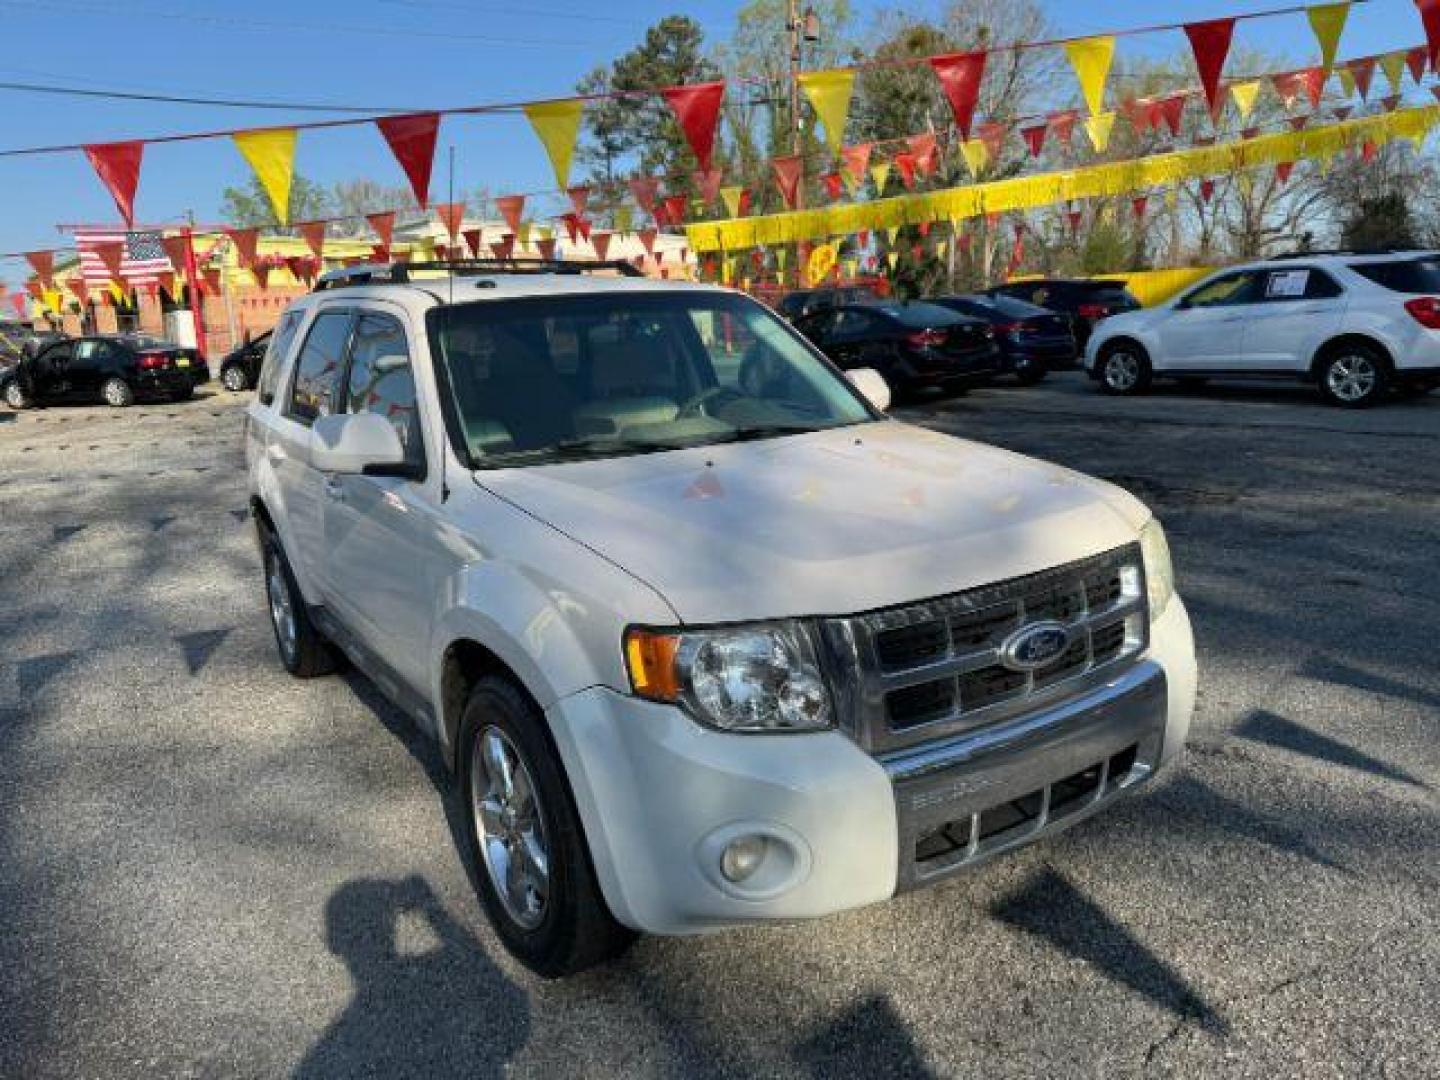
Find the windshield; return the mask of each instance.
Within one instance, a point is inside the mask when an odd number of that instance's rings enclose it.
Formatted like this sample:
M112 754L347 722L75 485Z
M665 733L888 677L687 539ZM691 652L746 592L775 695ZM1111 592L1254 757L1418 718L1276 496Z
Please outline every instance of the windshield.
M875 417L856 392L762 305L733 293L678 291L643 293L610 293L471 303L434 309L428 315L428 331L449 389L454 419L473 468L495 468L655 451L795 433L865 422Z

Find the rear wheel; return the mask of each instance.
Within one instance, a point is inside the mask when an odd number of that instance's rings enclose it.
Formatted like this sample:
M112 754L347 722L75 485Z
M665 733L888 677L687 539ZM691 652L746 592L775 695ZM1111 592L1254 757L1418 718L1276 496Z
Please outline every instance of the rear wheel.
M280 658L287 671L298 678L310 678L328 674L335 670L337 662L333 649L312 622L287 560L275 536L267 531L264 535L263 555L267 600Z
M1149 388L1152 378L1152 370L1148 356L1143 348L1136 343L1128 341L1119 341L1106 346L1102 352L1098 364L1099 383L1105 392L1117 395L1139 394Z
M4 399L7 406L16 411L28 408L32 405L31 399L17 379L11 379L4 384Z
M466 813L464 819L475 862L478 889L490 920L509 951L528 967L546 977L565 976L594 966L622 953L636 936L611 916L596 879L576 809L557 756L544 732L545 717L509 679L491 676L480 679L470 694L461 723L457 757Z
M248 380L244 371L237 363L225 367L221 373L221 381L226 390L233 392L241 392L248 389Z
M134 403L134 392L126 381L118 377L109 377L101 387L101 394L106 403L112 407L128 407Z
M1364 408L1372 405L1387 393L1389 382L1386 360L1379 350L1362 342L1344 342L1331 350L1321 362L1319 369L1319 383L1322 395L1331 403L1346 408Z

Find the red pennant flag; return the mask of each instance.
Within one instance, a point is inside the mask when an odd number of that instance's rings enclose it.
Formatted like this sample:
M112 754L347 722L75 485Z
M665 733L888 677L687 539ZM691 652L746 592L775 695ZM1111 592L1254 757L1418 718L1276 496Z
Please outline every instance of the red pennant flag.
M327 223L323 221L314 221L312 222L297 222L295 226L315 257L319 259L323 257L323 252ZM177 267L183 264L177 263Z
M841 158L844 169L856 183L863 184L874 144L869 142L841 148Z
M551 260L555 259L556 241L553 237L537 239L536 246L541 258L545 260Z
M457 243L460 231L462 227L465 208L464 202L436 203L433 208L442 224L446 229L452 245Z
M311 261L309 257L301 256L290 256L285 258L285 266L297 282L308 282L311 277Z
M1208 203L1213 196L1215 189L1215 182L1211 179L1205 179L1201 181L1200 188L1201 197L1204 202Z
M203 290L211 295L219 295L222 287L221 271L217 268L208 268L202 271L203 283Z
M518 234L523 215L526 198L524 195L507 195L495 197L494 201L497 209L511 231Z
M408 179L416 199L421 207L428 206L428 193L440 120L440 113L429 112L398 116L378 117L375 122Z
M386 211L366 215L366 219L379 238L382 246L388 254L392 241L394 223L396 215L394 211Z
M463 231L461 235L471 257L479 258L481 254L482 234L483 230L478 228Z
M24 319L27 314L27 309L28 303L25 295L21 293L15 293L10 296L11 303L15 310L17 318Z
M572 244L577 241L579 233L579 217L573 211L560 216L562 222L568 238Z
M643 211L653 217L659 190L659 181L652 177L637 177L630 178L629 185L630 189L638 204Z
M1367 100L1377 62L1374 56L1349 61L1346 66L1351 73L1357 90L1362 100Z
M932 222L926 221L918 224L917 228L919 235L923 238L928 237L932 227Z
M669 87L661 92L679 122L683 132L702 169L709 170L725 86L724 81Z
M1392 112L1399 106L1401 99L1401 95L1397 94L1391 94L1380 99L1380 103L1384 111L1388 112Z
M1440 0L1414 0L1419 10L1426 35L1429 66L1435 68L1440 65ZM1411 71L1418 83L1423 73L1423 66L1418 74L1415 69L1415 64L1410 61Z
M239 266L248 267L257 259L257 251L259 230L254 228L224 230L225 234L234 244L237 250Z
M1309 120L1309 116L1298 116L1287 119L1289 126L1295 131L1300 131L1305 128Z
M177 271L183 272L186 264L187 246L187 238L182 235L167 237L161 238L161 244L173 268Z
M126 244L122 241L114 241L94 244L94 251L101 260L112 279L120 279Z
M1151 127L1150 116L1150 103L1144 99L1130 98L1122 101L1115 111L1131 125L1137 135L1145 135Z
M500 240L490 244L491 251L495 258L502 260L508 260L512 258L515 239L515 234L505 233Z
M127 226L133 226L133 204L138 182L144 145L140 140L88 145L83 147L86 156L102 182L106 186Z
M692 174L692 181L701 198L706 206L713 206L720 198L720 188L723 182L723 172L718 168L713 167L707 170L695 170Z
M933 132L925 132L907 137L907 145L915 160L915 167L918 174L922 176L928 176L933 173L937 165L937 138Z
M672 228L679 228L685 220L687 207L687 198L681 194L665 197L664 203L666 216Z
M1430 50L1425 47L1418 47L1410 49L1407 53L1406 63L1414 81L1418 84L1422 82L1427 65L1430 59ZM1427 38L1430 37L1427 24ZM1432 3L1432 7L1438 6Z
M1376 157L1378 150L1377 144L1372 140L1366 139L1361 150L1361 155L1362 161L1369 163Z
M1184 29L1191 43L1196 65L1211 114L1217 113L1220 102L1220 77L1230 47L1235 19L1233 17L1185 24Z
M1294 162L1281 162L1276 165L1275 175L1278 183L1282 186L1287 184L1294 167Z
M1432 85L1431 89L1432 95L1436 97L1437 101L1440 101L1440 84Z
M1188 98L1186 94L1176 94L1161 100L1159 103L1162 117L1174 138L1178 138L1182 127L1184 111Z
M1022 128L1020 132L1032 156L1038 158L1041 154L1049 127L1048 123L1042 122Z
M1346 120L1353 114L1353 106L1347 105L1335 107L1332 112L1335 118L1342 121Z
M25 258L30 264L39 280L47 287L51 287L53 283L54 253L50 251L33 251L25 253Z
M1072 210L1067 212L1067 218L1070 230L1072 233L1077 233L1083 221L1083 212L1079 210Z
M383 244L376 244L370 245L369 262L389 262L389 251ZM444 246L436 243L435 247L437 259L443 260L446 256Z
M867 248L869 245L870 231L867 229L861 229L857 235L857 243L860 248Z
M261 262L257 262L248 267L254 277L258 286L262 291L268 289L268 280L270 269L269 265Z
M85 306L89 301L88 287L83 277L77 275L66 280L65 284L72 294L74 294L82 306Z
M39 301L43 300L43 289L40 283L35 281L26 281L26 288L27 292L34 300Z
M821 180L825 188L827 195L832 201L840 199L843 193L843 181L840 172L833 172L821 175Z
M591 242L594 248L597 259L603 261L607 258L609 245L612 237L612 233L604 231L595 231L591 237Z
M908 152L901 152L894 155L893 162L900 174L904 186L908 189L914 188L916 165L915 156Z
M1317 66L1305 70L1299 73L1303 87L1314 109L1318 109L1324 92L1324 87L1328 74L1324 68Z
M653 253L653 259L658 267L663 262L666 252L662 250Z
M987 57L985 50L930 57L929 62L939 80L952 109L957 127L963 139L971 139L971 127L984 73Z
M1050 114L1048 118L1049 128L1056 138L1068 147L1072 145L1074 129L1079 115L1077 110L1065 110Z
M799 155L772 158L771 164L776 184L781 193L787 207L793 209L796 203L803 170L803 158Z
M576 185L566 189L576 215L584 216L590 193L589 185Z
M655 240L658 234L656 229L651 228L638 230L638 236L646 253L653 257Z
M1132 198L1132 210L1137 220L1143 220L1145 214L1148 206L1148 196L1143 195Z

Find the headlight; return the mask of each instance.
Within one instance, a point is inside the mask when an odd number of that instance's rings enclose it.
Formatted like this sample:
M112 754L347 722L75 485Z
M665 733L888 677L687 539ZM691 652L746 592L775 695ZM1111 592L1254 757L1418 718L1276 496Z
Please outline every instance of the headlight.
M1148 599L1151 621L1156 620L1163 614L1175 592L1173 569L1169 547L1164 531L1158 519L1153 518L1142 528L1140 540L1146 578Z
M807 627L797 621L690 631L662 631L633 628L626 633L624 653L633 691L641 697L682 705L701 722L727 731L746 732L811 731L831 727L833 716L828 690L820 673L815 644Z

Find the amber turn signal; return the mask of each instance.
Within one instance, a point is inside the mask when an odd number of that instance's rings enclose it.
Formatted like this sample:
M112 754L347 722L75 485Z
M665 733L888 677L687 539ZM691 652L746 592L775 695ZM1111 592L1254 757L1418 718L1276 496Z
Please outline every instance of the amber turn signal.
M679 634L657 632L633 627L626 634L624 651L632 688L637 695L659 701L673 702L679 699L680 681L675 658L681 641Z

